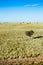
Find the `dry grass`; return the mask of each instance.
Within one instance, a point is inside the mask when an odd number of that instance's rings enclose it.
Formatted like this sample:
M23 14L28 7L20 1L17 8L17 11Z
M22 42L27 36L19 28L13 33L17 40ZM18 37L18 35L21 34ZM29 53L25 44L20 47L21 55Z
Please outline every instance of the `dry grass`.
M19 59L23 58L36 57L40 56L43 57L43 38L35 39L32 38L35 36L41 36L39 35L43 36L43 23L2 23L4 24L0 24L0 59L10 59L8 58L13 59L21 58ZM30 31L28 30L33 30L34 32L34 33L31 38L27 36L26 35L26 31Z

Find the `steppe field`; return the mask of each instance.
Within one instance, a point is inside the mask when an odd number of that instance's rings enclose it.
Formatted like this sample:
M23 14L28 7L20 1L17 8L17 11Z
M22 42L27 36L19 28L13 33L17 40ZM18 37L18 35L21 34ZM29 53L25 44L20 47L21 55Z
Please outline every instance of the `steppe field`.
M31 23L0 23L0 65L43 65L43 23L33 23L29 22ZM33 35L30 36L25 33L28 32L32 30L34 32Z

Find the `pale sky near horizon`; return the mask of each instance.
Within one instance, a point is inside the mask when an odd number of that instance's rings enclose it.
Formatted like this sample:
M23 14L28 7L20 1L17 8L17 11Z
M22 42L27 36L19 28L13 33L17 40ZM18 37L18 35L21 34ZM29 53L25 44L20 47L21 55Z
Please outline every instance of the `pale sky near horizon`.
M0 0L0 22L30 22L28 21L33 22L43 22L43 0Z

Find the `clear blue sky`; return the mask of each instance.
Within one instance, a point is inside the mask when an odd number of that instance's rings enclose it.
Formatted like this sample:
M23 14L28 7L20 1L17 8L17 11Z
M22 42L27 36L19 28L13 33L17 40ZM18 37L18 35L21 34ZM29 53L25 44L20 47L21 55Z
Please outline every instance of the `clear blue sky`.
M34 22L32 21L38 22L36 21L41 22L43 22L43 0L0 0L0 22L24 22L22 21L26 22L30 21Z

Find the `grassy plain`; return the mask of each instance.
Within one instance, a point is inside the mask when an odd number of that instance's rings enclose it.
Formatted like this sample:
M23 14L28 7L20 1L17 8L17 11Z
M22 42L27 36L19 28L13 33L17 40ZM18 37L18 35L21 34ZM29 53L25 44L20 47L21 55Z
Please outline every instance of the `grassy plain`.
M15 59L20 58L18 59L25 58L36 57L41 56L39 57L43 57L43 38L41 38L33 39L33 37L37 36L41 36L39 35L43 36L43 23L0 23L0 59ZM31 38L28 36L26 36L26 31L30 31L28 30L33 30L34 32L34 33ZM25 65L25 64L24 63L24 65Z

